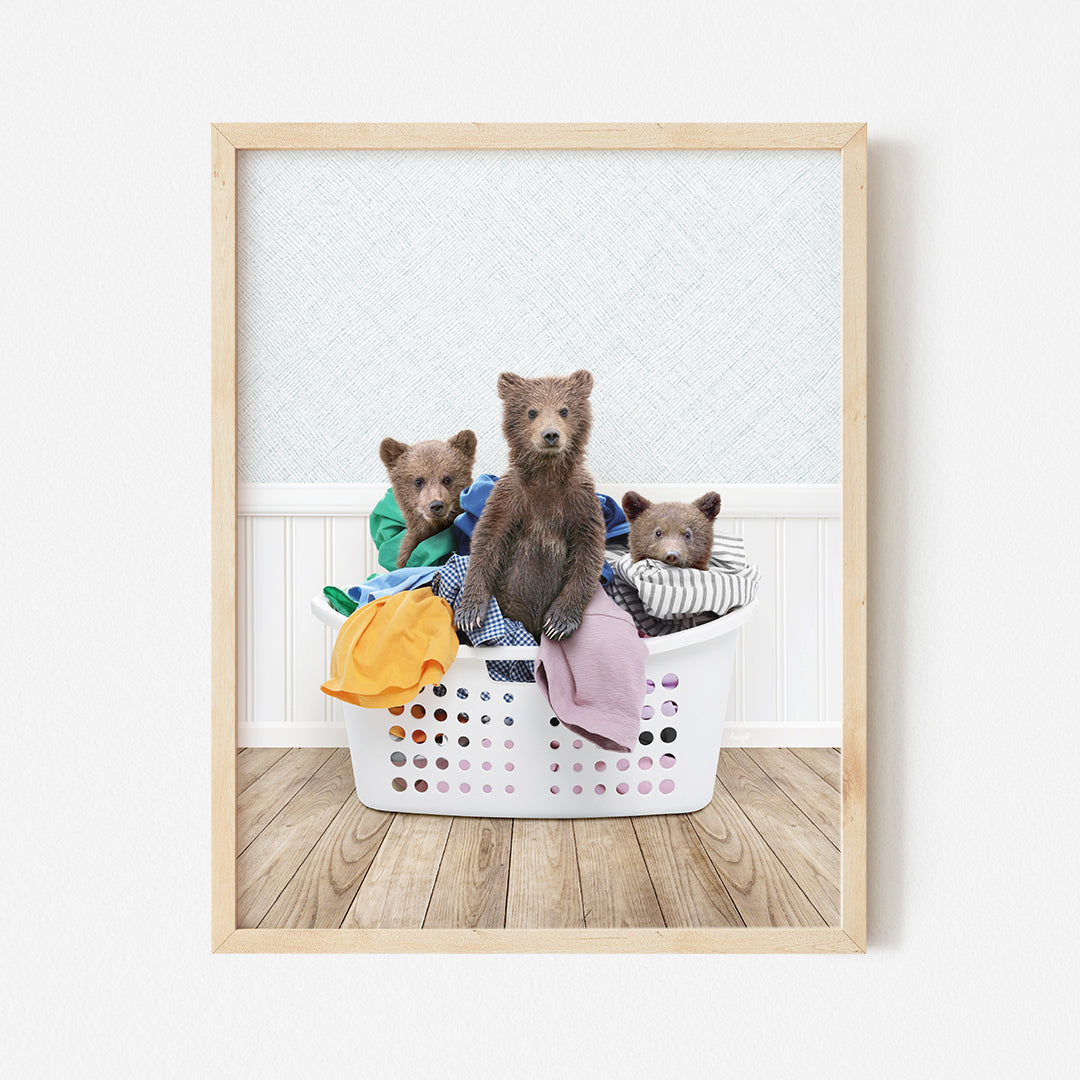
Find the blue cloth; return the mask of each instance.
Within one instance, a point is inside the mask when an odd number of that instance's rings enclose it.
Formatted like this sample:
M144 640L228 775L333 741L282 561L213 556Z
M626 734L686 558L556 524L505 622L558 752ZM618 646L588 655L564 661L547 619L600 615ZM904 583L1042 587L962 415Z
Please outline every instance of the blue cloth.
M536 646L537 642L521 623L504 617L496 600L492 597L483 621L478 629L466 635L471 645L476 646L485 645ZM456 610L457 601L466 576L469 556L451 556L449 561L438 569L438 579L432 582L432 590L436 595L445 600ZM487 661L488 675L496 681L535 682L533 661Z
M457 534L459 555L469 555L472 535L488 498L498 479L497 475L485 473L476 478L470 486L462 491L459 501L462 511L454 520L452 527ZM629 534L629 524L619 504L609 496L597 492L603 515L607 540ZM602 566L601 581L605 585L611 582L614 572L606 560Z
M396 593L417 588L429 583L440 568L436 566L429 567L407 567L395 570L385 574L368 578L363 584L348 588L345 593L360 606Z

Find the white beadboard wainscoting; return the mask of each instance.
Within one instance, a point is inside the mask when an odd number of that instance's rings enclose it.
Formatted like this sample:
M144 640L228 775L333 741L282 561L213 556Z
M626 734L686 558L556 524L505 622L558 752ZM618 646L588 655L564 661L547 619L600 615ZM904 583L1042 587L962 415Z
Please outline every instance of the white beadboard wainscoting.
M240 746L340 747L348 745L339 702L321 693L320 685L327 677L335 635L312 615L309 601L329 583L345 588L381 571L369 533L368 514L388 488L386 484L240 484L238 495L238 740ZM841 493L839 485L714 485L724 499L716 530L745 537L748 560L760 566L759 610L741 633L722 744L755 747L841 745ZM710 484L634 486L651 500L691 501L710 489ZM619 500L626 486L598 484L598 489Z

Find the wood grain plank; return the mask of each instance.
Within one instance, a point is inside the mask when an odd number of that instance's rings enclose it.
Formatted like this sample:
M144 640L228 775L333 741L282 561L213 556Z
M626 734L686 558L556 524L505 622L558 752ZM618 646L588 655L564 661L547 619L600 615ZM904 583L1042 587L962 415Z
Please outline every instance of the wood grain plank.
M631 821L627 818L575 819L573 823L576 843L585 921L587 927L663 927L665 923Z
M514 821L513 828L507 901L506 924L507 928L584 928L585 924L577 859L573 821L566 819L520 819Z
M212 947L218 950L236 929L236 753L237 747L236 426L236 149L221 131L211 129L211 291L212 307L211 346L211 709L211 912Z
M342 924L343 928L421 928L446 844L453 818L430 815L399 814L394 819L366 876Z
M256 928L354 789L351 761L348 750L342 749L330 754L324 764L239 856L236 869L238 889L237 908L238 926Z
M326 831L314 846L259 925L264 927L336 928L340 926L394 818L394 814L371 809L360 803L353 792L346 800Z
M841 150L842 204L842 382L843 410L842 438L843 662L842 849L843 929L862 950L866 945L866 727L867 705L867 435L867 129L863 124Z
M841 808L839 792L799 758L786 749L744 749L746 755L815 825L834 846L839 850L841 834Z
M244 748L237 754L237 790L239 795L288 752L288 748Z
M825 922L764 839L721 783L717 780L712 801L705 808L687 816L747 927L821 927Z
M667 927L743 926L742 920L686 815L636 817L632 822Z
M840 920L840 856L838 851L772 781L758 770L743 751L724 751L719 757L717 774L720 782L735 800L761 835L767 837L771 848L828 925L837 926Z
M507 887L511 849L512 823L510 819L463 818L453 820L424 921L424 928L496 928L505 926Z
M791 752L820 776L838 792L840 791L841 775L841 756L832 748L790 748Z
M334 752L329 748L295 748L290 750L247 788L236 800L237 849L241 854L252 841L322 767Z
M220 123L213 125L236 149L679 149L842 149L861 125L853 123L439 123Z

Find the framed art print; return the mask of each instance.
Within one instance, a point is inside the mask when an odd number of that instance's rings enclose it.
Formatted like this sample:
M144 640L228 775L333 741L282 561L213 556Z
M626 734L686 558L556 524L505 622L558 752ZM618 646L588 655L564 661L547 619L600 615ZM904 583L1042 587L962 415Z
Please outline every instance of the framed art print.
M219 124L212 127L213 453L212 946L215 951L860 952L866 948L866 127L858 124ZM506 636L475 644L446 616L443 653L428 645L417 686L398 674L411 637L393 638L390 608L417 627L453 594L455 567L478 564L523 452L519 427L541 414L538 386L584 456L607 530L603 602L623 608L633 645L606 646L591 716L608 732L626 712L631 735L582 734L576 710L589 692L584 667L564 675L571 697L557 698L550 673L575 650ZM408 484L453 482L424 497L423 513L463 512L402 572L393 561L416 513L393 467L422 442L435 464L409 465ZM682 577L679 551L643 548L668 514L688 543L708 533L695 577ZM607 696L629 649L644 656L645 696ZM364 635L365 662L383 681L341 692L355 633ZM536 591L545 576L523 547L500 572ZM540 521L564 521L569 488L529 511ZM528 438L560 439L553 425Z

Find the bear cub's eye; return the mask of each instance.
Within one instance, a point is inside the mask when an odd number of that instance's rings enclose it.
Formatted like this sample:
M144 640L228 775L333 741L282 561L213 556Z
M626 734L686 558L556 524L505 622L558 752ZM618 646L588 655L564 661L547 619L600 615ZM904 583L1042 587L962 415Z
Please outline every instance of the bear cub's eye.
M655 532L655 537L658 538L662 537L662 530L658 529Z
M452 477L448 476L444 476L442 480L442 485L447 487L451 486L452 482Z
M692 535L690 530L685 530L683 535L686 540L691 540Z
M539 412L535 409L529 409L527 415L529 420L535 419Z
M565 418L568 416L568 408L562 407L559 412L560 417Z
M424 483L424 479L421 477L417 477L415 480L415 485L417 489L423 488Z

